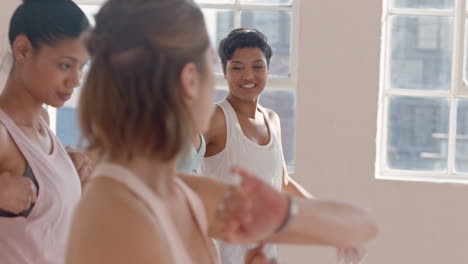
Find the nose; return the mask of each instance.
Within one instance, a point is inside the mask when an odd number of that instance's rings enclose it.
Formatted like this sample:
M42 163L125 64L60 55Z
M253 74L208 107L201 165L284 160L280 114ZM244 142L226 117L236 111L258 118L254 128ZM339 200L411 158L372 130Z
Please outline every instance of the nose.
M75 88L79 86L81 82L82 75L82 71L80 70L74 70L76 71L72 71L66 80L66 87L69 88Z
M254 73L252 69L248 68L244 70L243 75L244 76L242 76L244 80L253 80L254 78Z

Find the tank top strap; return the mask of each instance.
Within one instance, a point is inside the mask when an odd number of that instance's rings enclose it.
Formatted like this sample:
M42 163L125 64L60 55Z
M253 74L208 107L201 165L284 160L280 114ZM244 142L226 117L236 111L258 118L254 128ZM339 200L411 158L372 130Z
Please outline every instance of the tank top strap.
M275 128L274 130L274 125L271 120L270 116L268 112L263 106L259 105L257 107L262 113L267 124L268 128L270 132L270 136L274 137L276 140L277 143L279 139L279 138L277 134Z
M12 119L0 108L0 122L3 123L12 138L16 144L20 144L23 145L23 143L28 141L28 140L24 134Z
M205 212L205 208L199 197L180 179L176 177L176 182L178 186L183 193L187 200L189 204L195 219L203 232L207 231L208 229L208 225L207 218Z
M216 104L222 109L222 110L225 117L226 133L226 138L225 147L224 149L226 150L230 149L230 141L232 141L234 136L236 135L236 130L232 128L239 122L237 122L237 118L234 110L228 101L226 99ZM225 152L224 150L222 151Z
M111 163L103 163L96 167L93 173L93 178L102 177L108 178L117 182L123 185L134 195L141 200L150 211L154 217L158 220L162 227L161 229L165 234L168 241L175 264L181 264L190 263L189 258L185 252L180 252L184 245L182 243L180 239L177 235L177 231L173 223L169 218L169 213L161 200L131 171L119 165Z
M237 123L237 117L235 111L227 99L224 100L218 103L217 104L223 111L226 118L226 122L231 124L233 123Z
M210 250L211 258L215 264L218 258L218 254L212 246L211 247L212 241L208 236L208 219L207 219L205 207L200 199L195 192L186 185L180 178L176 178L176 182L181 190L184 194L187 200L191 210L191 212L199 227L203 236L204 241L208 249Z
M203 134L200 133L200 140L201 144L199 150L198 149L198 153L203 159L203 157L206 152L206 142L204 137Z

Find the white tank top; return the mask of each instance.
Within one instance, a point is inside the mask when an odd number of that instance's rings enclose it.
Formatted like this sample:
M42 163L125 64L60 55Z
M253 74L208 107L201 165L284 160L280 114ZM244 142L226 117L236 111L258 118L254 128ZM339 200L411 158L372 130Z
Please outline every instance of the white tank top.
M244 135L236 114L230 103L226 100L217 104L224 112L226 123L226 139L225 148L219 153L213 156L204 158L202 165L202 173L206 176L228 183L235 184L235 177L229 172L232 167L237 165L249 171L273 186L275 189L280 190L282 185L283 165L283 153L278 139L273 131L268 113L260 104L257 109L262 112L270 132L270 141L265 145L259 145L248 138ZM221 259L222 264L244 264L244 258L246 251L254 246L251 245L243 246L230 244L218 241ZM276 247L268 244L265 248L266 255L270 257L276 257Z

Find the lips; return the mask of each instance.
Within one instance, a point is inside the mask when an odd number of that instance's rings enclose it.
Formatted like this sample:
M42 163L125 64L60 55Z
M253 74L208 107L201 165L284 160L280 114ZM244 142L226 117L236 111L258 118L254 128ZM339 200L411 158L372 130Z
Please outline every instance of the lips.
M256 84L243 84L245 85L240 85L242 88L247 89L252 89L256 87Z
M66 101L70 99L72 94L73 93L67 93L57 92L57 95L61 100Z

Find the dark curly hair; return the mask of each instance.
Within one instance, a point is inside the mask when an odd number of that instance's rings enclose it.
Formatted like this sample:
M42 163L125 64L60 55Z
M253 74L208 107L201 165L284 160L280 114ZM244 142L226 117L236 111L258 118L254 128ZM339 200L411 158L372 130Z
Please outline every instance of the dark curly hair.
M227 62L232 56L237 49L251 47L256 47L260 49L264 54L266 58L268 67L273 54L270 45L268 44L267 37L261 32L255 29L243 28L238 28L231 31L227 37L222 40L219 45L218 52L220 58L223 66L223 71L225 71Z

